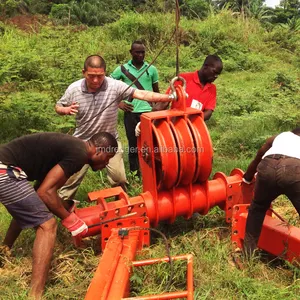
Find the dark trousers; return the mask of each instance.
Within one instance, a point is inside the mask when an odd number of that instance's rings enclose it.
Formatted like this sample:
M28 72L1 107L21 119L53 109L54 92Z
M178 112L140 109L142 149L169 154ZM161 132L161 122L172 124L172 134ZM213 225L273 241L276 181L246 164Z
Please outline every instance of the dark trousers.
M250 206L246 226L246 230L244 242L244 249L247 254L251 255L257 246L258 240L261 233L263 222L267 211L271 204L279 195L283 194L287 196L293 204L299 215L300 215L300 159L275 154L265 157L259 164L257 169L258 173L256 179L254 194L254 198Z
M138 157L137 142L137 138L135 135L135 129L136 125L140 122L140 119L141 113L124 112L124 122L128 144L129 149L128 150L128 154L130 169L131 172L137 171L137 175L140 176L139 163Z

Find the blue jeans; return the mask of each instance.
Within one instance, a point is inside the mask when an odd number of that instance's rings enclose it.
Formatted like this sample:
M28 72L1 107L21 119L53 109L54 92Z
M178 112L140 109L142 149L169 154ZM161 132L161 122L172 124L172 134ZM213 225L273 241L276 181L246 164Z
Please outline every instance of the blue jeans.
M257 246L258 240L261 233L263 223L266 213L270 206L273 200L275 200L278 196L283 194L287 196L300 216L300 159L294 158L287 156L276 154L265 157L260 163L257 168L258 173L257 174L254 192L254 198L250 206L246 225L246 229L244 243L244 248L245 252L251 255Z

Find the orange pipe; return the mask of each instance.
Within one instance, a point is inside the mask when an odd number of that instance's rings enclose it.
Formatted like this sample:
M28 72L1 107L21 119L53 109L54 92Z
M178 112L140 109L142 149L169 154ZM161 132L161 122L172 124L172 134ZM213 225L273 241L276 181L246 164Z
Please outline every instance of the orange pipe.
M186 298L189 300L193 300L193 298L188 298L188 294L187 291L184 291L180 292L180 291L178 292L168 293L157 295L142 296L126 298L122 298L122 300L160 300L164 299L166 300L171 299Z
M176 187L168 191L161 191L157 193L157 199L149 192L142 193L138 196L119 200L107 203L103 199L97 200L97 192L91 193L98 203L98 205L77 209L76 213L88 226L98 224L100 226L95 226L89 229L85 236L93 236L101 232L101 217L105 211L116 210L120 208L140 203L145 204L149 221L152 226L157 226L159 222L165 220L172 223L177 217L182 216L186 218L190 218L195 211L205 215L212 207L217 206L224 210L227 199L228 188L235 183L241 184L242 175L240 173L227 177L221 173L217 173L214 179L202 184L196 184L185 186ZM99 191L100 196L104 191Z

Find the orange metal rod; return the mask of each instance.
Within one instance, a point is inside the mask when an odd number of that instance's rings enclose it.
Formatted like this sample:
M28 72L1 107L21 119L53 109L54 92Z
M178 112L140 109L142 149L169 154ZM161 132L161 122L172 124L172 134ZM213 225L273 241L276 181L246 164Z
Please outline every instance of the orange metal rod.
M101 215L106 211L116 211L121 208L125 208L125 214L131 213L130 206L137 205L145 205L150 224L153 226L157 226L159 222L165 220L171 223L179 216L183 216L189 219L195 211L205 215L213 206L218 206L222 209L225 209L227 199L236 194L242 196L240 189L242 174L241 172L233 172L234 174L228 177L221 173L217 173L213 180L208 181L204 184L196 184L174 188L169 191L161 191L156 194L157 198L149 192L143 193L138 196L130 198L126 195L124 199L106 203L102 196L104 192L109 195L106 191L92 192L94 199L96 199L98 205L77 209L76 213L90 228L85 236L93 236L101 232ZM245 203L245 199L241 199L241 203ZM232 187L236 187L234 192ZM116 215L112 217L117 217L120 215ZM249 198L249 203L252 198ZM99 223L99 226L94 225ZM230 210L226 209L226 212Z
M187 260L187 291L179 291L171 293L167 293L158 295L140 296L139 295L138 299L168 299L182 298L186 298L189 300L193 300L193 256L190 254L186 255L184 255L176 256L172 257L172 260L176 261L177 260L183 260L183 259ZM165 258L152 259L137 261L133 261L133 266L137 267L150 265L162 262L168 262L170 258L166 257L163 257ZM124 298L127 299L136 299L138 298L133 297L131 298Z
M157 258L144 260L134 261L132 263L134 267L145 266L154 264L162 262L169 262L169 258L168 257L165 257L161 258ZM192 261L192 255L179 255L177 256L173 256L172 259L174 261L178 260L182 260L186 259L187 260L191 259Z
M193 298L188 298L188 294L187 291L184 291L180 292L180 291L178 292L168 293L157 295L142 296L126 298L122 298L122 300L159 300L166 299L164 300L173 299L180 299L185 298L189 300L193 300Z
M227 176L219 176L215 179L209 181L205 184L194 184L190 186L174 188L169 191L164 191L158 192L157 199L156 201L152 197L142 194L140 195L145 199L145 203L147 210L147 215L152 225L157 226L158 222L165 220L172 222L179 216L183 216L187 218L191 217L194 212L198 212L205 215L212 207L217 206L225 210L225 203L226 205L228 187L233 183L241 183L242 177L239 173L234 175L226 177Z

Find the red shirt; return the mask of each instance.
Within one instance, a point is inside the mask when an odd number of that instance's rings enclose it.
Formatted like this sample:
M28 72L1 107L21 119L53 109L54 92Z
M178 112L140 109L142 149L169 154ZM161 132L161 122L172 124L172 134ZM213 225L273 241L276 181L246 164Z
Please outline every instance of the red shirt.
M186 81L186 91L188 95L187 102L186 101L187 107L191 107L197 108L193 105L192 107L192 101L195 100L201 103L202 105L201 110L203 111L209 109L214 110L216 106L216 86L211 83L207 83L203 88L199 80L198 73L198 71L194 72L192 72L179 74L179 76L183 77Z

